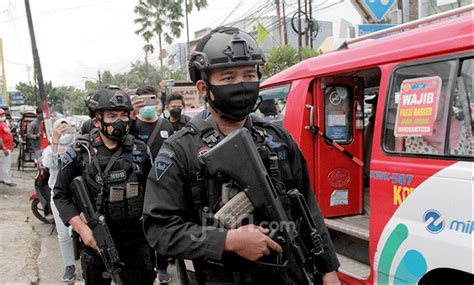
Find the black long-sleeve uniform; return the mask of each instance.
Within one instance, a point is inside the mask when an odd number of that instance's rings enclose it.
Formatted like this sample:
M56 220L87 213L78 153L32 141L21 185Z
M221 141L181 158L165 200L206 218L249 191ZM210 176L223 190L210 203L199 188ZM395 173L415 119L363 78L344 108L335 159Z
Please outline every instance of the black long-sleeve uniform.
M151 166L149 157L147 153L147 146L142 142L134 139L131 135L115 149L108 149L104 144L97 129L82 138L88 138L90 145L89 151L96 156L102 172L102 177L98 172L93 160L89 163L88 153L78 152L71 147L62 158L61 165L54 191L54 201L63 222L67 225L70 219L78 215L80 206L75 204L70 186L73 179L78 176L83 176L93 204L96 205L95 201L100 191L100 186L97 181L104 181L104 188L105 206L101 210L105 218L121 260L125 264L121 273L124 284L152 284L155 276L153 269L153 257L151 253L151 249L147 243L140 222L146 179ZM86 284L110 284L110 279L102 279L102 272L106 271L99 255L89 247L85 247L81 255L82 266L86 276ZM112 186L125 191L123 200L109 202L109 194ZM113 155L117 153L121 155L113 163L108 173L103 173ZM134 196L132 189L137 181L139 185L138 196ZM127 193L135 197L127 199Z
M260 268L253 263L229 257L236 254L224 252L224 247L227 231L206 225L201 218L203 210L208 207L213 214L218 210L217 206L220 200L220 184L211 179L207 179L198 158L199 154L210 148L202 140L200 134L189 125L166 140L155 161L148 178L143 217L145 234L150 244L161 254L174 257L193 260L196 271L203 273L205 282L225 282L227 277L232 277L234 271L254 272L253 276L244 283L275 282L282 285L287 283L277 279L272 281L273 276L260 272ZM278 156L281 179L287 189L297 188L306 198L313 217L316 222L318 230L322 237L325 251L316 261L316 268L322 273L338 270L339 263L319 209L316 203L310 185L308 172L305 160L296 144L288 133L282 129L276 132L275 127L264 126L266 133L266 145ZM252 121L249 116L245 126L251 133L255 133ZM212 265L216 263L223 263L224 267ZM228 272L220 277L220 272Z

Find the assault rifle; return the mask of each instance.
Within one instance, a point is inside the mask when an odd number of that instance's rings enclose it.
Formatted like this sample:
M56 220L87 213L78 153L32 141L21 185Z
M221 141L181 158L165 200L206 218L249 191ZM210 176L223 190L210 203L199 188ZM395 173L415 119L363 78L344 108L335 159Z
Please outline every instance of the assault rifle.
M108 227L105 221L104 215L96 210L92 203L88 192L82 177L80 176L74 178L71 186L76 200L80 205L83 214L86 220L87 224L91 229L96 240L100 255L104 264L114 283L121 285L123 284L119 274L122 264L112 238Z
M230 229L238 227L243 219L255 211L257 215L261 215L269 222L280 224L278 230L270 231L269 236L283 247L283 254L275 256L271 262L258 262L264 265L285 268L290 276L299 284L314 284L317 273L314 264L314 259L324 251L322 241L303 195L296 189L289 190L286 195L291 205L291 209L286 209L264 165L250 134L247 129L242 128L233 132L207 152L200 156L211 175L224 174L235 180L243 189L222 207L214 216L221 224ZM289 220L290 212L295 219Z

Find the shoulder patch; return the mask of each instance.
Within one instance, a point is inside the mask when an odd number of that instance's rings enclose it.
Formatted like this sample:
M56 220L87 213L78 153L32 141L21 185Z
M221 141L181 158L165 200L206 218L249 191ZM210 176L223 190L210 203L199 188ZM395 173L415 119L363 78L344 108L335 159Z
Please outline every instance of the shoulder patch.
M282 144L282 143L275 141L273 136L269 134L267 134L267 137L265 142L268 147L272 149L280 148Z
M77 155L76 151L71 147L69 147L66 151L61 157L61 169L63 169L72 162Z
M161 131L160 132L160 136L165 139L169 137L169 134L167 130L163 130Z
M156 179L156 181L159 181L164 174L169 168L173 163L174 162L170 159L161 155L158 155L155 160L154 164Z

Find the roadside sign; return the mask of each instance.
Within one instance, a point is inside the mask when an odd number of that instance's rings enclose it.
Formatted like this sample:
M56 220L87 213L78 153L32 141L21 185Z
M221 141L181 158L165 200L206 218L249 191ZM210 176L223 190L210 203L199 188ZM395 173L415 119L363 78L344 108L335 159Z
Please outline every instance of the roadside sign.
M376 21L381 21L387 14L391 9L396 2L395 0L362 0L361 3Z
M23 93L19 92L9 92L10 102L11 105L21 105L25 103L25 95Z
M396 26L392 24L361 24L357 26L357 35L358 37L362 36L375 32L393 27L394 26Z

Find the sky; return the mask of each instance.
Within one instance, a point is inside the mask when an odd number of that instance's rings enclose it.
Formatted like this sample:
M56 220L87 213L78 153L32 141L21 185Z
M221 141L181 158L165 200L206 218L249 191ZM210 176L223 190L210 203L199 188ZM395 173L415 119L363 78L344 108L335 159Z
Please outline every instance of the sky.
M85 80L97 80L98 70L109 70L113 73L122 73L130 70L130 63L138 59L144 61L143 49L144 41L133 32L139 28L133 21L136 17L132 10L139 0L30 0L37 45L40 57L44 80L52 82L54 86L67 85L83 88ZM0 37L3 41L6 80L8 91L13 90L18 82L28 82L33 80L33 65L31 45L24 4L24 0L0 0ZM208 7L200 11L194 10L189 16L190 39L194 39L194 31L208 27L212 28L242 18L254 9L263 6L267 16L275 15L274 0L208 0ZM354 24L360 23L360 17L349 0L321 0L313 2L314 12L313 17L319 20L336 21L343 18ZM297 0L285 0L287 16L297 8ZM176 42L186 42L186 33L184 29L182 35Z

